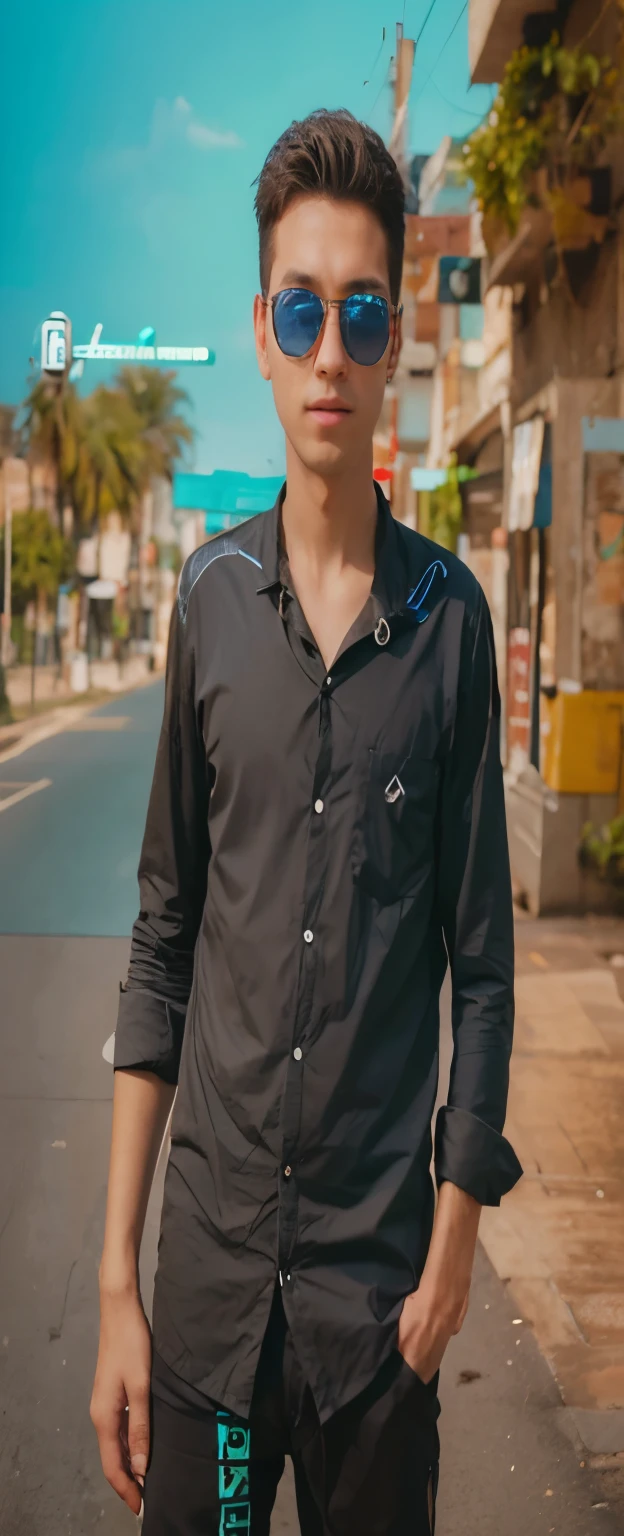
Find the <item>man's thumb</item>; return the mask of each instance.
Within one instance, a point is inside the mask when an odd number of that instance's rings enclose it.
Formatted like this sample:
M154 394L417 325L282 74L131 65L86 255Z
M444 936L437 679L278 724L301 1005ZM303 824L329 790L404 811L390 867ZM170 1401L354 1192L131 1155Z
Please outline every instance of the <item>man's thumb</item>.
M131 1468L136 1479L142 1486L146 1472L149 1454L149 1438L150 1434L149 1415L149 1392L147 1391L129 1400L128 1444Z

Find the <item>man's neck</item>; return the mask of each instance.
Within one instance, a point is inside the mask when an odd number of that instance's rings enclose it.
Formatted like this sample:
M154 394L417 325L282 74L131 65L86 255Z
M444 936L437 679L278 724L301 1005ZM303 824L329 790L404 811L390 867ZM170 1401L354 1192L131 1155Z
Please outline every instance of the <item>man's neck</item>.
M306 468L287 445L287 492L282 511L283 532L289 561L298 565L304 560L311 579L322 583L324 574L349 566L372 576L374 572L377 517L377 503L372 477L372 453L363 457L363 464L355 471L351 468L342 475L326 479Z

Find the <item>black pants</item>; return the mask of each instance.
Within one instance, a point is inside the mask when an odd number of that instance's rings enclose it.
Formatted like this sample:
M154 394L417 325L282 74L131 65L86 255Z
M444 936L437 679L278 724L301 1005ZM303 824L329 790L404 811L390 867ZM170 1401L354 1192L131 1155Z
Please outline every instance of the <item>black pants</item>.
M287 1453L293 1460L301 1536L411 1536L433 1536L439 1452L437 1380L426 1387L397 1353L387 1361L368 1388L321 1427L309 1388L303 1377L279 1302L275 1304L262 1351L248 1422L222 1410L181 1383L159 1361L155 1362L152 1403L152 1450L145 1486L143 1536L269 1536L271 1513Z

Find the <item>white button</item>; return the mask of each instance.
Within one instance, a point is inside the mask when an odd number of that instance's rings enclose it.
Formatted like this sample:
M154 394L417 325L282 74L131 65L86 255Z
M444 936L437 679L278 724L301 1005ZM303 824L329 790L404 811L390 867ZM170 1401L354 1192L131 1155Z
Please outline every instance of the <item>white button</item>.
M301 1061L303 1053L301 1047L296 1047L293 1052L294 1059L297 1061Z
M313 931L307 928L304 932L304 939L307 944L311 944L313 941Z
M330 686L332 682L332 678L329 674L326 679L326 686Z
M291 1281L291 1275L289 1272L286 1276L287 1283Z
M292 1169L289 1164L288 1166L286 1166L284 1170L284 1174L285 1178L289 1178L292 1173Z
M324 808L324 804L323 800L319 798L315 802L314 808L317 814L321 814Z

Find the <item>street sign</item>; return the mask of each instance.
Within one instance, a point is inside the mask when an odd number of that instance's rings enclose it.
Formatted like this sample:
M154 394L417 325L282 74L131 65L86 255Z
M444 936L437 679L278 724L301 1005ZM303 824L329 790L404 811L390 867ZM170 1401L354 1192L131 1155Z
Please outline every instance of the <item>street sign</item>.
M98 361L110 361L148 363L200 364L211 366L215 361L215 353L205 345L183 346L157 346L154 328L146 325L140 332L136 343L101 343L100 338L103 327L101 323L96 326L90 342L73 346L72 355L75 362Z
M66 373L70 364L72 353L71 321L63 312L53 312L43 324L41 343L41 372L47 376L58 379Z
M211 366L215 361L215 354L206 346L185 347L173 346L144 346L132 344L121 344L104 343L93 346L89 344L74 345L72 355L75 360L126 361L153 362L202 363Z
M439 304L458 304L477 305L481 304L481 261L479 257L453 256L440 256L439 267L438 300Z

